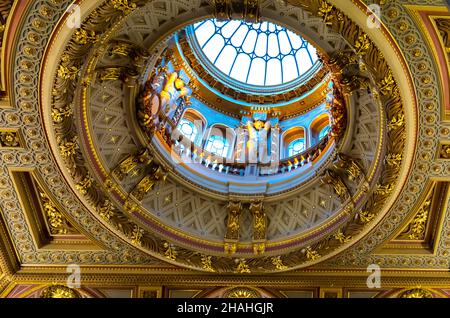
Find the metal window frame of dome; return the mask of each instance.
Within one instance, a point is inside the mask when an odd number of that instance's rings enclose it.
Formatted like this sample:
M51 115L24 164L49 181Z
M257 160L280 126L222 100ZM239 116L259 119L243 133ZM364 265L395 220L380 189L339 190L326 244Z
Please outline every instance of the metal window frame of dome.
M197 40L195 33L194 25L191 25L185 28L186 38L190 46L195 57L202 67L224 84L237 91L240 91L248 94L269 95L276 93L278 94L290 91L304 84L316 74L323 66L323 64L319 58L309 70L301 75L296 79L287 83L269 86L263 86L248 84L234 79L217 68L208 58L203 51L203 50ZM290 29L288 30L296 34L298 34Z

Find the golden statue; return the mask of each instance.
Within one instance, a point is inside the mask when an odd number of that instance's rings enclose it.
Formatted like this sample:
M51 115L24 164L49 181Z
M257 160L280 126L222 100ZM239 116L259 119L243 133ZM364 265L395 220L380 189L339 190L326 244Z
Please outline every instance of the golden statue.
M160 108L166 117L171 118L173 115L178 105L176 103L180 98L184 98L188 95L189 91L184 82L179 76L177 72L174 72L167 75L166 74L164 87L160 93Z
M259 162L266 163L271 159L268 155L267 139L269 130L270 130L271 126L270 122L264 122L260 120L253 121L255 122L247 121L246 125L248 130L249 138L247 143L248 159L249 163L257 163Z
M329 170L326 170L325 174L321 179L322 182L331 186L337 195L338 195L342 202L343 202L348 198L350 197L350 193L347 187L343 181L342 181L341 177L331 170L327 169Z

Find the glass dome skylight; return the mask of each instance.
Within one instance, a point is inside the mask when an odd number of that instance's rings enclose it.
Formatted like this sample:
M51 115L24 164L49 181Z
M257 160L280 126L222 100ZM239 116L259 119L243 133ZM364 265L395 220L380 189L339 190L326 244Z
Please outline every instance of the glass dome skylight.
M315 48L300 36L282 27L269 22L264 22L253 24L242 21L229 21L205 20L194 25L195 38L207 59L220 71L233 79L246 84L263 87L285 84L293 81L304 75L311 69L318 59Z

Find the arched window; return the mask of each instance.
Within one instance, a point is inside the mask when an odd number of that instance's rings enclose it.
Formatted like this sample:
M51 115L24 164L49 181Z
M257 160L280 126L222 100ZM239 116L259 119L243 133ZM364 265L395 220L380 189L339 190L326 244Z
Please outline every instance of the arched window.
M178 123L177 127L178 133L184 136L184 143L189 141L196 145L200 145L204 137L203 137L205 129L207 123L205 118L197 111L193 109L187 109Z
M228 141L225 137L217 135L212 135L210 137L206 143L205 149L210 152L216 155L223 157L227 157L230 147L230 145Z
M305 142L303 138L302 138L294 140L290 143L287 150L288 152L288 157L291 157L296 155L304 151L306 147L305 146Z
M325 127L320 131L319 136L319 140L321 140L327 135L330 130L330 126L327 126Z
M329 114L325 113L318 116L314 119L310 125L311 135L311 146L318 144L321 139L327 134L329 129L330 129L330 121Z
M184 136L191 140L192 142L196 142L196 141L198 134L198 129L194 124L194 123L184 118L182 119L181 119L179 123L178 128Z
M304 151L307 147L307 137L305 133L305 128L298 126L297 127L293 127L284 132L282 139L282 148L280 154L282 158L288 158L292 156L296 155Z

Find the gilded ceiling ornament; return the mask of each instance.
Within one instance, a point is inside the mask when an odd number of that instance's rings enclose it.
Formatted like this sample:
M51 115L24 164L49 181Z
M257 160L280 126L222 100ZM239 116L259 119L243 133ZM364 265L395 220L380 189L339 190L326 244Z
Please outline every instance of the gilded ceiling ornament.
M97 41L97 37L96 32L92 30L88 30L81 28L77 30L76 29L74 36L74 40L77 44L84 45L90 43L94 43Z
M400 298L434 298L433 294L428 290L421 288L415 288L406 291L400 294Z
M371 42L366 33L362 33L362 34L358 36L358 38L355 42L354 47L356 50L356 54L359 55L365 55L370 47L371 46Z
M224 245L224 249L225 253L229 254L233 254L236 253L237 249L237 242L227 242L227 239L225 239Z
M0 147L9 147L13 148L20 147L20 142L19 135L17 131L13 132L14 131L3 131L5 132L0 132Z
M114 207L111 201L107 199L102 203L97 206L97 211L102 218L109 221L114 214Z
M139 164L148 165L153 161L153 156L149 154L149 150L146 148L138 153L130 156L123 160L113 171L113 172L119 180L123 180L126 176L136 169Z
M403 158L402 154L397 154L389 153L386 157L386 162L388 166L393 166L391 167L399 168L401 164Z
M394 189L394 187L392 183L384 185L378 184L376 185L376 189L374 192L375 194L382 195L389 195Z
M340 229L334 236L334 238L340 242L342 244L349 242L352 238L352 236L346 236Z
M287 270L289 267L283 264L283 262L280 255L276 257L272 257L271 262L272 260L272 263L278 271L279 270Z
M365 210L361 210L360 212L359 210L358 216L361 221L361 222L365 224L370 222L375 218L375 214L371 212Z
M119 67L110 67L108 68L104 68L100 70L99 71L99 77L102 82L107 81L113 81L120 80L122 77L123 72L123 68Z
M446 18L437 18L439 19L435 19L436 25L440 33L445 49L446 52L450 60L450 19Z
M321 257L321 256L318 252L314 250L309 246L305 249L304 248L304 252L306 255L307 260L312 261L313 261Z
M130 237L131 241L133 244L141 246L142 244L142 239L144 232L144 230L139 227L140 226L135 225L132 232Z
M229 290L224 294L223 298L261 298L261 297L260 293L253 289L251 289L247 287L236 287Z
M75 66L71 66L69 67L61 64L59 67L57 74L58 76L59 77L66 80L75 80L80 70L76 67Z
M331 53L327 63L328 66L334 74L339 75L343 75L344 71L355 63L356 59L353 52L350 52L336 51L332 53ZM320 55L322 60L327 60L326 56Z
M214 10L214 17L219 20L227 20L231 19L232 9L231 4L231 0L213 0Z
M150 173L146 176L136 185L131 194L139 201L142 201L144 197L147 193L151 191L157 182L164 182L167 176L167 172L160 166L155 165Z
M127 15L129 14L137 8L136 2L135 4L134 1L130 0L110 0L110 1L114 8L122 12Z
M448 144L443 144L442 146L441 144L440 157L440 158L445 159L450 159L450 145Z
M253 23L259 23L260 19L260 0L244 0L244 8L243 19L248 22Z
M400 128L400 127L404 126L405 122L405 118L403 113L401 113L396 116L394 116L388 125L389 131Z
M429 215L431 208L431 198L426 200L417 213L412 221L408 226L402 233L398 238L400 239L419 240L424 240L426 232L426 226L429 219Z
M67 106L60 108L54 108L53 107L51 117L52 115L53 122L57 124L62 122L65 118L68 118L72 116L73 112L72 107L68 105L69 106Z
M334 167L338 169L343 169L346 173L348 177L349 180L354 182L358 181L361 177L365 177L361 167L360 166L357 162L350 157L341 153L339 153L336 158L334 162Z
M224 242L225 240L224 246L225 252L230 254L234 254L237 248L237 244L239 240L239 236L240 218L242 210L242 206L241 202L229 201L227 208L227 227Z
M107 177L104 182L104 186L107 191L110 192L116 189L117 189L118 184L116 182L115 183L111 177Z
M139 210L139 206L132 200L131 199L127 199L127 201L125 202L123 207L126 212L131 214Z
M389 70L388 73L380 83L378 84L380 92L384 95L388 95L392 93L396 84L391 70Z
M343 75L341 80L340 83L342 86L345 93L349 94L355 91L362 89L366 89L370 87L371 87L370 79L367 77L359 75L355 75L350 74L346 75Z
M75 290L65 286L61 285L53 285L47 287L43 289L41 293L40 298L81 298L79 294Z
M201 260L202 268L207 271L211 272L215 272L214 268L212 266L212 259L211 261L212 256L204 255L202 255Z
M327 1L321 0L320 2L320 6L318 10L318 16L322 18L323 22L327 25L332 25L332 21L333 17L332 13L331 13L333 9L333 5L329 4Z
M331 136L338 137L342 136L346 129L347 123L347 111L345 105L344 97L340 89L336 89L338 90L334 90L334 95L333 100L330 106L330 111L332 119L331 128ZM340 86L335 84L333 80L333 85Z
M247 274L251 273L251 271L249 265L247 264L245 259L237 259L235 260L238 265L237 264L236 272L240 274Z
M254 254L260 254L264 253L265 249L266 234L267 228L267 217L264 211L263 202L259 201L260 202L251 202L250 205L249 210L252 214L253 220L252 225L253 223L253 231L252 235L253 245Z
M117 43L113 43L111 47L110 52L111 55L115 55L127 57L130 56L130 55L133 50L133 45L129 43L123 42L115 42Z
M75 155L76 153L77 148L78 150L77 136L75 136L70 140L65 140L61 143L59 147L61 156L66 157L71 157Z
M90 175L86 175L81 181L76 184L76 188L81 194L86 195L89 189L92 185L93 180L91 176Z
M54 235L58 235L67 234L74 231L70 225L67 220L50 199L42 190L39 193L41 201L45 214L50 233L50 234Z
M342 202L345 202L348 198L352 197L351 196L347 187L343 181L342 181L341 177L331 170L327 169L324 174L324 175L321 179L322 182L331 186Z
M173 245L167 242L165 242L163 246L165 250L164 252L164 256L169 259L173 261L175 261L177 258L177 254L178 254Z

